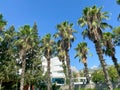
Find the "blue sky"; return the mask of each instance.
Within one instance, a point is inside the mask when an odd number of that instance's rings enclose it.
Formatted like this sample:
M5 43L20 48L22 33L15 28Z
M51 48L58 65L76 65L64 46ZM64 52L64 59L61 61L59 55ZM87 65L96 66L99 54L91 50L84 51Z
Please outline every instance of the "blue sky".
M14 25L16 28L16 29L26 24L33 25L34 22L37 22L38 27L39 31L39 35L42 36L48 33L54 34L57 30L56 29L56 25L64 21L69 21L69 22L74 24L74 29L78 30L80 32L74 36L76 36L76 41L74 42L70 51L71 64L72 66L76 66L77 69L82 69L83 67L84 66L80 63L79 63L78 59L74 59L75 52L74 49L79 42L83 41L81 34L82 28L81 28L77 25L77 21L78 19L82 14L82 10L87 6L91 6L95 5L99 7L103 6L103 11L107 11L110 12L109 17L110 15L110 19L107 22L114 27L120 25L120 22L117 21L117 17L120 11L120 6L116 4L115 0L0 0L0 14L1 12L4 16L4 19L8 21L8 26L7 24L6 28L10 26L10 25ZM88 65L89 67L98 66L100 65L94 46L94 44L90 41L86 39L87 42L90 49L90 53L91 53L94 55L91 57L88 56ZM109 57L105 57L107 64L113 64L110 59ZM120 53L120 47L118 47L116 53L116 57L119 58L120 58L119 51ZM119 59L118 62L120 62Z

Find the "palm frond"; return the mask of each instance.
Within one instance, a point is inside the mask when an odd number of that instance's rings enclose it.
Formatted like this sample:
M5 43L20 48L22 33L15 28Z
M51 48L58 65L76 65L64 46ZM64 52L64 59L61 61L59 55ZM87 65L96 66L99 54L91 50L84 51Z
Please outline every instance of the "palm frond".
M120 13L117 18L118 22L120 19Z
M86 30L83 30L82 35L83 35L83 39L86 39L84 38L89 37L89 33L88 29L84 29Z
M116 0L117 4L120 5L120 0Z

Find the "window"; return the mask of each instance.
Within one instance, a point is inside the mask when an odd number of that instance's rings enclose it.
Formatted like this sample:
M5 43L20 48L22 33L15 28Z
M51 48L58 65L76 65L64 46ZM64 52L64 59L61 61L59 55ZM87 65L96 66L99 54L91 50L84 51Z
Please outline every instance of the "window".
M52 83L63 84L65 83L65 79L63 78L52 78Z

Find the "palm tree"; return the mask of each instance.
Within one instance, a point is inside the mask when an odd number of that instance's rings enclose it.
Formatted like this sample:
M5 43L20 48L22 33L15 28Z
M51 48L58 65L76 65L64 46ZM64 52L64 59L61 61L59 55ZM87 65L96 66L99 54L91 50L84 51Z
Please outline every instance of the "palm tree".
M101 9L103 8L98 8L95 6L91 7L86 7L83 11L83 16L78 20L78 24L82 27L86 26L86 30L84 30L82 34L83 34L84 38L86 35L95 45L96 51L98 55L101 65L102 66L106 81L107 84L109 89L112 90L113 90L112 83L111 83L107 68L106 69L106 64L104 59L103 56L102 47L100 43L101 43L101 38L103 37L102 33L102 29L106 29L104 28L109 27L111 26L107 24L108 23L103 22L103 20L108 18L107 14L109 13L105 12L101 12Z
M78 57L79 58L79 62L80 61L84 64L85 70L85 75L87 79L88 84L90 81L88 69L87 62L87 58L88 50L89 50L87 46L87 43L86 42L82 42L80 43L79 43L75 49L77 53L76 52L75 58Z
M68 80L69 86L69 90L73 89L72 88L71 84L72 86L71 81L72 83L71 79L72 81L71 76L70 62L69 51L69 50L71 46L71 44L74 40L74 36L73 35L76 31L72 29L73 25L71 22L69 25L69 23L65 21L65 22L62 23L57 25L57 26L58 31L55 35L56 38L59 38L60 42L61 50L64 50L65 58L64 59L66 60L68 75L67 73L68 77L65 78L70 78Z
M119 4L120 6L120 0L116 0L117 4Z
M41 43L41 48L43 52L43 57L44 55L47 60L47 79L48 77L47 86L47 90L50 90L51 86L51 82L50 73L50 60L53 55L55 51L55 43L51 36L51 34L47 34L42 38Z
M24 86L24 79L25 75L26 61L26 52L30 49L35 46L34 38L33 31L29 25L26 25L21 27L19 32L17 34L18 37L14 44L16 45L19 52L19 57L21 61L22 65L21 79L20 82L20 90L23 90Z
M117 58L115 56L115 50L113 42L113 34L109 32L105 32L107 33L103 33L103 43L105 47L103 50L104 53L112 58L112 60L114 63L114 65L116 69L119 76L120 76L120 70L119 65L117 61Z

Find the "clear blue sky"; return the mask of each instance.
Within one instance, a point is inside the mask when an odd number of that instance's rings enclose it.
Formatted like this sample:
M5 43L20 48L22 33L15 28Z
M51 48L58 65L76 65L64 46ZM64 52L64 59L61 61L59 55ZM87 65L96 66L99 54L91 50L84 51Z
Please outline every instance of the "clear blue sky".
M26 24L33 25L34 22L37 22L38 27L39 31L39 35L42 36L46 34L46 33L50 33L52 34L56 32L56 25L64 21L68 21L74 24L74 29L78 30L80 32L74 36L76 36L76 41L74 42L70 51L71 65L77 67L77 69L82 69L83 67L84 66L80 63L79 63L78 59L74 59L75 52L74 49L79 42L83 41L81 34L81 30L82 30L77 24L78 17L79 18L82 14L82 10L87 6L91 6L95 5L99 7L104 6L103 11L107 11L110 12L110 18L107 22L113 26L114 27L118 25L120 25L120 22L117 21L117 17L120 11L120 5L119 7L116 3L116 0L0 0L0 14L1 12L4 16L4 20L5 18L8 22L7 28L8 27L11 25L13 25L17 28ZM90 67L95 66L99 66L100 64L93 44L91 41L87 40L90 51L93 55L92 57L88 57L88 66ZM120 59L120 55L119 54L120 50L120 46L119 48L117 48L116 56ZM105 57L107 64L112 64L112 63L110 59L111 58ZM120 62L119 60L118 62Z

